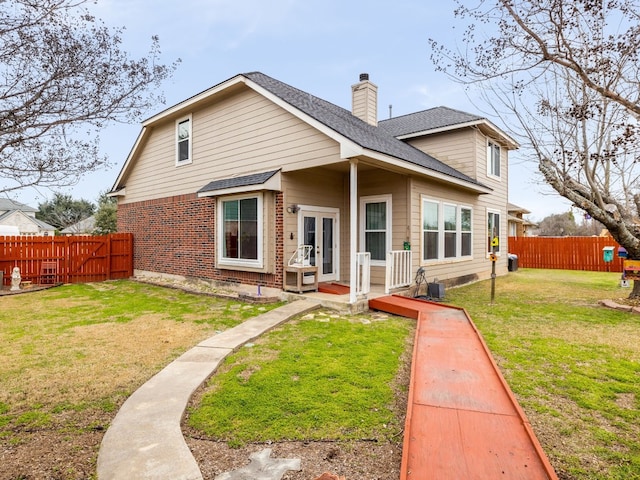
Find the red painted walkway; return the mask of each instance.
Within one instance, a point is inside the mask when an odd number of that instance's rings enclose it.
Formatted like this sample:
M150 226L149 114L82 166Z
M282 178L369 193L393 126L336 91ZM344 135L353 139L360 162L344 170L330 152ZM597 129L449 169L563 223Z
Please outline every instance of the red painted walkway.
M464 310L440 304L395 295L369 300L370 308L418 319L404 437L401 480L493 480L498 479L521 480L558 479L532 430L528 420L501 374L479 332Z

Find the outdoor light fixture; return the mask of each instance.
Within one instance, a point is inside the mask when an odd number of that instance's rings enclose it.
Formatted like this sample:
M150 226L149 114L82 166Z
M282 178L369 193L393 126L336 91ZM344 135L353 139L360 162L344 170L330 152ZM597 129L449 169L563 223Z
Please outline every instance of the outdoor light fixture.
M300 209L298 205L294 204L291 205L287 207L287 212L291 214L293 214L297 213Z

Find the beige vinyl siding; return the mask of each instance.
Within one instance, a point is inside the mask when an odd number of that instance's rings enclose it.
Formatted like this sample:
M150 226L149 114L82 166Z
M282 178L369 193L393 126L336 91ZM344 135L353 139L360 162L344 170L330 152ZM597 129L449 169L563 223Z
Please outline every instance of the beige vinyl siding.
M381 195L391 195L392 219L392 250L402 250L404 241L409 240L409 212L407 195L408 187L408 176L381 170L367 170L358 173L358 197L367 197ZM371 266L371 283L384 285L385 281L385 266ZM342 246L344 252L348 253L349 244L345 242ZM349 272L347 262L346 271ZM348 239L348 229L346 238Z
M477 131L472 129L459 130L430 135L409 140L408 143L422 151L442 161L450 166L474 179L478 179L477 163L477 159L484 159L487 153L483 152L481 157L478 157L478 151L476 146L477 138Z
M192 142L193 162L187 165L175 166L175 118L153 127L135 165L124 183L126 187L125 203L195 192L210 181L231 176L281 168L288 171L339 162L339 147L337 143L255 92L247 89L237 94L192 113Z
M340 230L341 234L340 243L344 242L344 226L345 208L343 195L344 181L344 175L336 171L318 168L302 172L293 172L282 174L282 188L285 193L284 200L284 244L285 264L301 242L298 236L298 214L291 214L286 211L287 207L294 204L321 207L335 208L339 209L340 219ZM342 250L340 254L341 261L348 252ZM344 272L342 262L339 269ZM292 233L294 238L290 239Z
M411 183L411 211L415 220L412 226L411 238L412 248L414 252L414 271L420 266L424 266L428 281L432 282L436 278L441 281L450 280L471 275L475 275L479 279L490 278L491 264L486 254L486 233L487 209L491 208L501 213L501 239L506 242L506 201L502 208L499 204L501 200L492 198L494 195L476 195L460 191L456 191L446 186L414 179ZM473 245L471 258L443 260L435 262L422 262L422 202L423 198L472 208L472 225ZM498 262L497 267L499 273L506 273L507 265L507 257L505 249Z

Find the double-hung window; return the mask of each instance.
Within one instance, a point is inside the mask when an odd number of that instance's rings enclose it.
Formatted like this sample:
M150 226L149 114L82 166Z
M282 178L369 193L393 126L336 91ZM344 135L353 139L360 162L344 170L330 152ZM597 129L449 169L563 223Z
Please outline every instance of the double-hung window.
M472 256L472 211L470 207L423 198L422 205L422 261L449 260Z
M188 164L192 162L192 117L190 115L176 121L176 165Z
M501 149L499 145L493 141L489 140L487 144L487 172L489 176L500 177L501 173L500 167L501 165Z
M218 201L218 256L221 264L257 267L262 267L262 245L263 231L262 208L262 196L258 194L244 197L223 198Z
M360 247L363 251L370 252L372 265L382 265L386 260L386 254L391 248L391 195L381 195L383 196L361 197L361 243Z

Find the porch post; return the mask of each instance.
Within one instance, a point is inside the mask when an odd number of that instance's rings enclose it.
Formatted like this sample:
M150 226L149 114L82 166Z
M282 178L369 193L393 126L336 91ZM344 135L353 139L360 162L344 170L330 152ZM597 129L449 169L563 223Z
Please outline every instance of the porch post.
M357 285L356 281L357 277L357 230L358 226L357 217L357 211L358 205L357 198L358 194L357 187L357 169L358 159L351 159L350 162L350 257L350 291L349 304L356 304L356 297Z

